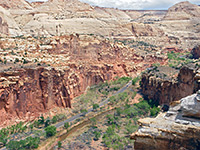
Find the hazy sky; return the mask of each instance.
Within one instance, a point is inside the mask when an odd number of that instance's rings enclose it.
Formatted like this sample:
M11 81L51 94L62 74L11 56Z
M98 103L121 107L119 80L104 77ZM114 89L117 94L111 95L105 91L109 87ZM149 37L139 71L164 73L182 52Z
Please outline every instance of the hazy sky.
M88 3L95 6L108 7L112 7L122 9L167 9L176 3L177 3L185 0L80 0L80 1ZM200 5L200 0L189 0L189 2ZM26 0L29 1L48 1L46 0Z

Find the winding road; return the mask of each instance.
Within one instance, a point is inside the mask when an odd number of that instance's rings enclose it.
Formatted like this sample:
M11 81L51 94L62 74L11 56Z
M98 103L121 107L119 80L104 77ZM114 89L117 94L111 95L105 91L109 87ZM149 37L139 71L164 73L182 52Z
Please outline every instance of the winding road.
M55 127L57 128L61 128L59 127L65 126L63 125L67 122L71 122L77 119L78 119L84 115L88 114L94 110L95 109L91 108L87 110L87 113L81 113L74 116L70 118L56 124ZM116 94L122 93L132 84L132 80L129 82L122 88L112 95L113 96L118 95ZM110 97L100 103L99 106L101 107L108 103L110 98Z
M81 113L74 116L70 118L58 123L55 125L53 125L57 128L61 128L60 127L64 126L65 123L74 121L74 120L78 119L87 114L88 114L94 110L95 109L91 108L85 113ZM128 82L125 86L120 89L115 93L111 96L113 96L118 95L116 94L122 93L132 84L132 80ZM109 102L110 97L106 99L99 104L99 107L101 107L105 105ZM6 150L6 147L4 147L0 149L1 150ZM42 133L45 132L44 129L40 132ZM35 135L30 135L33 137L35 137Z

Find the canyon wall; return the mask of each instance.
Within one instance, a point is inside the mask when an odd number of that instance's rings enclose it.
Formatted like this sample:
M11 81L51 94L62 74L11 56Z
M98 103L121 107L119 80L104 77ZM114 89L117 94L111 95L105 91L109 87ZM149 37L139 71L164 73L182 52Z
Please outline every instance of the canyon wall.
M145 73L142 75L141 84L142 92L146 98L153 100L155 104L170 104L170 102L174 101L179 100L184 97L192 94L199 89L199 84L200 86L199 79L199 72L198 68L193 65L191 66L185 66L180 69L180 71L167 67L161 67L155 68L148 72L149 73Z
M128 76L135 77L141 73L141 71L155 63L165 64L167 60L164 56L154 54L157 52L149 52L145 57L139 54L135 50L120 43L112 43L107 40L97 38L93 36L69 35L71 36L59 36L48 38L35 38L31 37L5 38L0 39L0 46L2 50L0 50L0 126L7 125L21 121L31 120L43 113L48 112L57 107L63 107L61 108L71 107L71 102L73 102L73 98L79 96L84 93L87 88L92 85L109 80L112 80L116 77Z
M106 80L110 80L117 76L122 76L126 75L123 68L120 66L115 67L107 65L99 65L81 66L77 66L75 63L71 68L67 67L59 68L46 67L42 67L22 69L14 71L9 71L0 73L0 122L5 124L15 119L28 120L32 118L37 117L43 112L45 112L55 107L55 106L62 107L71 107L71 101L74 97L78 96L84 92L88 86L90 86Z

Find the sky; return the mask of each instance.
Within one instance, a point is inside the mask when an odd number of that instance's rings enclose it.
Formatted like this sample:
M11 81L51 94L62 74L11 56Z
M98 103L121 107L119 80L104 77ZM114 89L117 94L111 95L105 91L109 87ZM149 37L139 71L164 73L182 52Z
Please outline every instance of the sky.
M107 7L123 9L144 10L149 10L153 9L154 10L167 9L173 5L177 3L186 0L79 0L81 1L89 4L94 6ZM196 4L200 5L200 0L187 0L190 2L194 4ZM31 2L34 1L48 1L46 0L26 0Z

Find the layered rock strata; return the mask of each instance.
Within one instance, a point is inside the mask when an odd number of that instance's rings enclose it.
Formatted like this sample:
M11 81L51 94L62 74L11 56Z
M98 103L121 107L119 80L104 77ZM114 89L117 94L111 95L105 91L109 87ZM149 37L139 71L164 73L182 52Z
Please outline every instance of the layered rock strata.
M193 65L191 66L185 66L180 69L180 71L177 70L169 67L159 67L153 68L149 71L148 72L143 74L142 76L141 83L142 92L146 98L153 100L155 104L170 104L170 102L178 100L184 97L192 94L199 89L199 84L200 86L199 79L199 70Z
M185 49L193 47L200 41L199 22L199 6L186 2L179 3L169 9L169 11L139 11L123 10L107 8L93 7L88 4L75 0L50 0L46 2L39 3L39 2L30 4L24 0L2 0L0 4L5 10L11 14L9 17L13 20L8 22L8 35L11 36L28 35L38 37L42 36L46 37L57 36L76 33L81 34L92 34L106 37L111 39L128 38L139 41L147 41L152 45L161 46L159 47L171 46Z
M116 68L106 65L77 66L75 63L71 68L67 67L58 68L46 67L40 67L36 68L24 69L14 71L10 71L4 72L0 74L0 122L2 123L7 121L8 122L17 118L18 119L27 120L31 117L36 117L42 112L44 112L53 108L56 106L61 107L71 107L71 101L74 97L78 96L84 92L88 86L93 85L106 80L110 80L117 76L124 76L126 72L120 72L120 67ZM123 71L123 67L121 70Z
M162 64L166 64L166 57L162 57L161 55L151 55L154 53L150 53L145 57L137 54L135 50L118 43L114 44L106 40L101 40L92 36L70 35L72 36L64 36L38 39L30 37L8 38L4 38L0 39L0 90L0 125L15 123L15 120L20 120L24 121L32 119L39 116L40 114L48 111L56 107L71 107L71 102L73 98L80 95L90 86L107 80L111 80L118 76L118 77L127 76L135 77L144 69L153 63L158 62Z
M200 94L194 94L184 98L179 101L173 103L168 112L159 114L156 118L150 118L140 119L138 122L140 126L138 131L130 136L133 139L135 139L134 148L137 150L147 150L151 149L158 150L162 149L163 150L196 150L200 149L200 119L199 117L200 111L198 107L200 104L199 98Z

